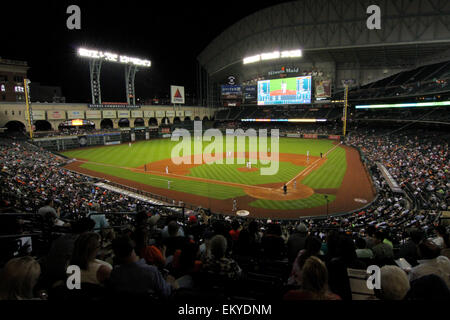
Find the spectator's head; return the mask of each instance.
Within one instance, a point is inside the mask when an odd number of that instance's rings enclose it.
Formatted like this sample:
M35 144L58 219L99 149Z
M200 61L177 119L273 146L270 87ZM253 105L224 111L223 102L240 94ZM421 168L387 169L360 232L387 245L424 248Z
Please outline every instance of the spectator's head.
M144 211L140 211L136 214L135 223L136 227L141 227L147 225L149 219L147 213Z
M221 235L216 235L211 239L210 246L211 254L217 259L224 257L227 249L227 241L225 237Z
M319 258L312 256L307 259L304 264L302 268L302 289L311 292L317 296L318 299L323 298L328 291L328 272L326 266Z
M377 291L377 295L380 299L385 300L402 300L406 295L410 289L410 285L409 280L407 274L403 270L396 266L390 265L385 265L380 270L381 275L380 279L381 285L381 290Z
M258 222L254 220L253 220L249 223L248 228L248 230L250 234L254 234L258 233L259 229Z
M189 224L196 224L198 220L197 219L196 215L193 215L189 216L188 220Z
M183 271L187 272L193 269L198 255L198 249L199 249L198 245L192 242L187 242L182 248L179 260L180 268Z
M94 202L94 204L93 202L90 210L93 212L98 212L98 213L102 212L100 204L98 202Z
M281 236L282 234L282 232L280 224L274 223L270 223L268 227L267 234L278 236Z
M160 218L160 215L158 214L154 214L149 218L148 222L150 227L152 227L156 226Z
M73 233L80 234L86 232L92 231L94 229L95 225L95 221L89 218L81 218L81 219L71 222L71 228Z
M439 236L443 237L444 239L447 235L447 232L446 227L442 225L439 225L435 227L435 233Z
M322 243L320 239L318 237L310 235L306 238L305 243L305 251L300 257L297 262L299 267L302 268L306 260L311 256L315 256L319 254L320 252L321 247Z
M365 249L367 244L366 243L365 239L360 237L358 237L355 241L356 248L359 249Z
M371 237L373 237L374 236L376 232L376 228L372 225L369 225L366 229L367 235Z
M418 248L418 252L421 259L432 259L437 258L440 254L440 249L433 241L429 240L424 240L419 244Z
M301 223L296 226L296 231L301 234L304 235L306 235L308 231L308 230L305 224L303 223Z
M385 235L383 231L381 230L377 230L375 233L375 242L378 244L383 242L385 238Z
M418 229L414 229L410 231L410 235L411 239L415 244L419 244L423 239L424 235L422 231Z
M340 255L344 260L349 261L356 259L357 255L356 254L356 249L355 244L352 238L348 236L342 236L342 237L339 243L339 249Z
M73 251L72 255L71 264L79 266L81 269L86 270L88 269L88 264L95 259L99 249L101 248L100 241L100 234L93 232L86 232L81 234L80 234L75 242Z
M23 256L25 257L14 258L8 261L1 272L0 277L0 300L12 300L33 299L33 289L37 282L41 272L40 264L33 258L29 256Z
M170 237L173 237L177 236L179 228L179 226L177 222L175 221L170 221L168 225L168 233Z
M233 220L231 224L232 229L236 231L239 229L240 225L239 221L237 220Z
M440 277L431 273L430 275L423 276L411 282L411 287L405 298L407 300L427 300L434 301L438 300L449 301L450 299L450 290L444 280Z
M129 259L134 257L136 255L134 249L135 245L129 236L125 235L113 239L112 246L115 257L117 258L120 263L123 263Z
M44 201L44 206L48 206L53 207L54 203L53 198L50 198L50 197Z

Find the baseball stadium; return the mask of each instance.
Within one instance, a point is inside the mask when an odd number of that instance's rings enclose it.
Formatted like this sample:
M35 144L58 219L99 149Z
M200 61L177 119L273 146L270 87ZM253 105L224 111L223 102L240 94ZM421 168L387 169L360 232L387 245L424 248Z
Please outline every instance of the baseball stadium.
M156 304L166 300L185 303L188 299L214 302L233 301L256 303L261 301L336 300L450 300L450 194L448 145L450 138L450 1L385 1L378 6L382 13L381 28L369 26L371 1L299 0L277 4L258 10L226 28L197 55L196 99L190 99L183 84L167 88L171 98L154 103L136 100L135 74L152 67L150 61L80 46L72 55L90 67L84 85L90 87L91 103L69 103L53 98L53 102L36 101L28 80L26 62L0 59L0 160L1 174L0 253L1 280L13 287L7 272L20 259L30 259L41 268L32 288L22 298L89 301L144 298ZM125 69L126 102L109 103L102 100L100 66L117 63ZM99 271L93 275L82 268L82 291L66 289L66 266L80 263L79 250L91 250L94 241L97 249L91 252ZM162 279L156 284L127 277L123 266L136 256ZM369 265L381 271L382 289L366 286ZM69 253L56 252L68 235L78 237L71 242ZM318 281L316 271L326 275L322 289L307 285ZM6 287L0 283L0 300L10 300ZM135 273L146 279L144 267ZM133 252L133 256L124 256L123 250Z

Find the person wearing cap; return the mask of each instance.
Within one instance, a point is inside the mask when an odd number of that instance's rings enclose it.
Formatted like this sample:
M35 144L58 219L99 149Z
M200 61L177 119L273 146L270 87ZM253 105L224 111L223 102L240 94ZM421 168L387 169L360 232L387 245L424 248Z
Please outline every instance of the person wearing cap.
M307 237L308 231L307 226L303 223L299 223L294 230L294 231L289 237L287 243L288 260L291 265L295 260L297 256L299 251L305 248L305 242Z

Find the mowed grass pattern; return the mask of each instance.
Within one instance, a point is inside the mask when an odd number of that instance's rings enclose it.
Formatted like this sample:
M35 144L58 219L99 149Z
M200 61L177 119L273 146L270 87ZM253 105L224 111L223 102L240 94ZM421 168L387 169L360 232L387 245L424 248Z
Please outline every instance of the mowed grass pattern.
M104 146L96 148L80 149L62 153L71 158L85 159L99 164L85 163L82 167L95 171L142 183L151 186L168 189L167 178L159 176L129 171L124 168L137 167L149 163L170 158L172 149L178 142L167 139L158 139L134 143L131 147L126 144L111 146ZM203 178L251 185L271 183L285 182L291 179L305 168L286 162L279 162L280 168L277 175L269 176L263 176L258 172L239 172L237 168L246 166L242 164L225 165L215 164L209 165L205 164L192 169L189 175ZM346 169L345 150L338 147L328 155L328 161L319 169L311 173L302 182L313 188L339 188ZM239 187L224 186L213 182L209 183L171 178L170 189L177 191L223 200L244 196L245 192ZM280 138L279 153L304 154L308 151L311 156L320 156L320 152L324 154L333 147L333 141L328 140ZM323 195L315 194L307 199L284 201L260 200L253 201L250 206L279 210L290 210L301 209L319 206L325 204ZM334 201L334 196L330 195L330 202ZM207 146L211 142L204 142L203 147ZM249 148L248 141L246 147L247 152ZM225 152L225 138L223 151Z
M327 155L327 160L318 170L314 170L301 182L304 184L314 189L337 188L341 186L346 170L347 166L346 159L346 150L340 147L338 147Z
M316 207L321 206L326 204L326 200L323 194L313 194L312 196L305 199L293 200L278 201L274 200L267 200L259 199L250 203L250 206L260 208L270 209L277 210L296 210ZM337 196L334 195L328 195L329 203L333 202Z
M245 192L240 188L227 186L218 184L206 183L198 181L190 181L173 178L168 179L164 177L136 172L125 169L109 167L103 165L99 165L86 163L81 166L84 168L111 175L125 179L164 189L168 189L168 181L170 181L170 190L173 190L183 192L187 192L191 194L222 200L230 198L244 196Z
M225 160L223 164L206 164L191 169L188 175L197 177L222 181L238 183L249 185L253 185L274 183L285 182L290 180L295 177L299 173L306 167L295 165L289 162L278 162L279 168L277 175L261 175L260 171L240 172L238 168L245 168L245 164L225 164ZM268 165L262 165L258 163L256 164L252 163L252 167L255 168L268 167Z

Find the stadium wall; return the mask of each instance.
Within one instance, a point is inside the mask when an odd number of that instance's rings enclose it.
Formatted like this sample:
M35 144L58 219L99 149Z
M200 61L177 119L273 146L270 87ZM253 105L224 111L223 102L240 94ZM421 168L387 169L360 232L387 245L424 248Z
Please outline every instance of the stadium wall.
M147 125L150 118L155 118L158 124L162 123L163 118L167 117L171 124L177 116L182 121L187 119L194 120L197 116L200 120L209 119L214 116L215 109L202 107L186 106L147 106L143 105L132 109L125 106L122 108L106 108L102 109L94 108L90 108L88 104L74 103L32 103L30 105L33 111L33 121L41 120L46 121L51 125L52 130L58 130L58 125L67 120L74 119L73 115L79 115L78 119L86 119L92 121L95 125L95 129L100 129L100 124L103 119L111 119L113 123L113 128L118 128L119 119L128 119L132 129L134 126L134 120L141 117ZM0 103L0 127L4 127L11 122L20 122L25 128L28 133L29 131L28 118L26 114L26 106L24 102L12 102L10 103ZM95 111L100 111L100 116L89 117L86 111ZM105 117L102 111L112 111L113 115ZM142 111L141 116L134 117L132 111ZM130 115L121 117L119 113Z

